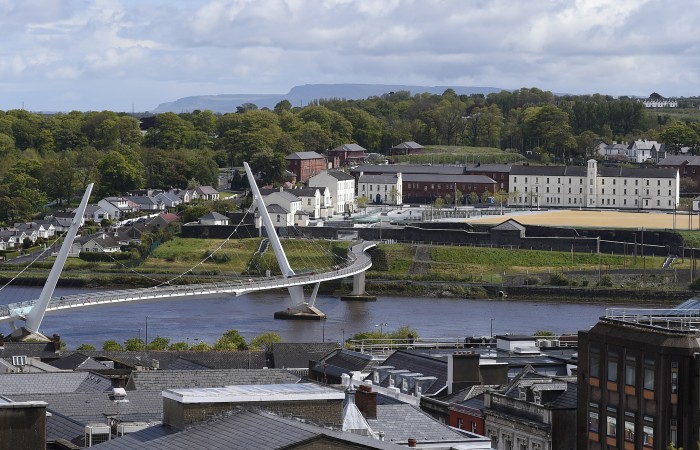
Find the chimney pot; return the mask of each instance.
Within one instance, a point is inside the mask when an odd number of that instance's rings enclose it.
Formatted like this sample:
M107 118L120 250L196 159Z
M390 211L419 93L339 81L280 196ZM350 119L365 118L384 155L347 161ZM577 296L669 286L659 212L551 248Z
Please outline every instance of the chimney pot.
M409 438L408 441L408 447L411 448L415 448L417 443L416 439L412 438Z

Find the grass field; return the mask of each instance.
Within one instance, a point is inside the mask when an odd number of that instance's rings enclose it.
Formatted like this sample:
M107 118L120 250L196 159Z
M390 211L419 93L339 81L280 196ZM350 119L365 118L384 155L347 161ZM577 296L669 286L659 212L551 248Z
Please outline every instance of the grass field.
M523 156L517 153L507 152L497 148L489 147L449 146L436 146L427 146L421 154L395 156L391 157L392 161L419 164L464 164L481 162L482 163L510 163L524 160Z

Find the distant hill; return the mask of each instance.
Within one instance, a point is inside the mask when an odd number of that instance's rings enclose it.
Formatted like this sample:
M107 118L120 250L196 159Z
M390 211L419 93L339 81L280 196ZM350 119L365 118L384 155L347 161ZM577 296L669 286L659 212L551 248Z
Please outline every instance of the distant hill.
M482 94L486 95L490 93L499 92L504 89L489 87L433 86L388 85L367 84L311 84L293 87L287 94L234 94L206 95L186 97L170 102L162 103L150 112L156 113L171 112L178 113L196 110L210 110L218 113L235 112L237 107L245 103L252 103L261 108L266 107L271 109L279 102L285 99L291 102L293 106L305 106L317 99L339 98L348 100L365 98L382 95L391 92L408 91L413 95L420 93L442 94L446 89L450 88L460 95Z

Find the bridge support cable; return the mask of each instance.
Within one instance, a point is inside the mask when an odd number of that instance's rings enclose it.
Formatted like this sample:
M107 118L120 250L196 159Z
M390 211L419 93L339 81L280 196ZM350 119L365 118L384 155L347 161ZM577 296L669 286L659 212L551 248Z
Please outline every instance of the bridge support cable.
M39 329L61 273L66 261L74 240L81 225L86 207L94 184L90 183L86 189L84 195L78 208L75 213L68 231L44 286L38 300L31 309L25 316L25 327L26 331L32 334L39 334Z

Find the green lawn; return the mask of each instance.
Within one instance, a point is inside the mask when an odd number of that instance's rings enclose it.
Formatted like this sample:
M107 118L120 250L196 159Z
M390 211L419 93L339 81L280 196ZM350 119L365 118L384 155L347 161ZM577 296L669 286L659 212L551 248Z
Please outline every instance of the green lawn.
M497 148L489 147L449 146L426 146L422 154L414 155L405 155L392 157L393 162L404 162L418 164L454 164L475 163L479 162L484 163L510 163L520 161L524 159L519 153L506 152Z

